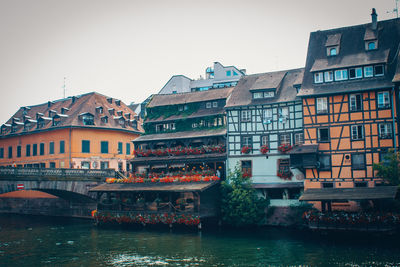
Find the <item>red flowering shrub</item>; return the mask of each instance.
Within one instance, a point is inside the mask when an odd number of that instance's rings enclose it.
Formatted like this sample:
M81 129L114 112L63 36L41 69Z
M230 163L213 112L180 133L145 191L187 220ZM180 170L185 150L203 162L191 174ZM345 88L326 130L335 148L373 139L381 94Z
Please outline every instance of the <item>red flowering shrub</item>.
M283 144L279 146L278 149L280 152L284 153L292 149L292 146L289 144Z
M265 154L269 152L269 147L267 145L263 145L262 147L261 145L260 152L263 154Z
M243 146L241 150L241 153L244 154L249 154L252 148L249 146Z

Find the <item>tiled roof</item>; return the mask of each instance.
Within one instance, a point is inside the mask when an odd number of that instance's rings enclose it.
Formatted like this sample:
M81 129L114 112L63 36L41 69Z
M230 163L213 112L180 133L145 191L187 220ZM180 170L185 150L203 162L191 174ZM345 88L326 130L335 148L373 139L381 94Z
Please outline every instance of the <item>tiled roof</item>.
M390 19L392 20L378 21L376 30L372 29L371 23L322 31L318 31L310 33L309 43L304 76L299 96L339 93L344 92L393 87L392 81L400 81L400 66L397 68L400 38L400 19ZM354 66L372 65L375 64L383 64L386 66L384 76L332 82L328 83L314 84L314 72L318 71L339 69ZM332 45L336 42L339 47L337 56L327 56L327 43ZM377 49L366 51L366 41L375 40L377 37ZM340 35L340 40L336 37Z
M150 108L158 106L163 106L181 104L199 102L215 100L220 99L225 99L229 96L233 89L231 86L230 88L216 89L212 89L205 91L190 92L186 93L170 94L158 94L153 96L151 100L146 107L150 107Z
M114 109L117 111L123 111L123 113L129 113L133 114L135 113L122 102L118 106L115 102L114 98L111 104L108 100L110 98L95 92L81 95L44 103L27 107L22 107L1 127L6 128L10 128L16 125L16 131L12 132L9 130L1 135L2 136L41 131L46 130L67 127L85 127L102 128L117 129L135 132L143 132L141 121L137 121L137 128L132 127L133 125L126 124L124 127L117 121L110 118L107 122L106 122L100 118L109 114L108 109ZM84 125L82 117L88 114L93 114L93 125ZM53 118L58 118L60 122L57 126L53 126ZM24 129L24 124L30 122L32 124L29 130ZM34 123L38 120L44 123L43 127L37 128L38 124ZM96 108L101 107L103 107L103 113L101 114ZM27 116L33 119L26 119ZM62 108L65 114L62 114Z
M303 76L304 69L303 68L297 69L274 72L265 73L243 76L239 81L227 101L226 108L238 106L256 105L263 104L292 101L296 100L297 89L293 85L298 85ZM252 94L252 90L269 89L275 88L275 97L257 99L253 99Z

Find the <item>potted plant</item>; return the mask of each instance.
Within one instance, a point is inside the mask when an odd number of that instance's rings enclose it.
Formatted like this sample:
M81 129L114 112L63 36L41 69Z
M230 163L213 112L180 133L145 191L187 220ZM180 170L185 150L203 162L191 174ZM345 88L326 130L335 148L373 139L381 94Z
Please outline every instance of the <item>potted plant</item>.
M263 154L265 154L269 152L269 147L266 145L264 145L260 147L260 152Z
M249 154L251 150L251 147L249 146L243 146L241 150L241 153L244 154Z

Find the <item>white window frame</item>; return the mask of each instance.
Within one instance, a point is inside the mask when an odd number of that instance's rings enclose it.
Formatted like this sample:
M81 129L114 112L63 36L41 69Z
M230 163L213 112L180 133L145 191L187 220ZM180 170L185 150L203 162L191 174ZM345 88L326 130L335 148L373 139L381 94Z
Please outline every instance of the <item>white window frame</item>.
M314 73L314 83L323 83L323 72L316 72L318 73Z
M325 73L324 71L324 76L325 82L332 82L333 80L333 71L326 71Z
M378 108L381 109L386 109L391 107L390 98L389 92L388 91L384 91L382 92L378 92L377 98L378 104ZM383 101L381 104L380 101L383 100ZM382 97L379 96L383 95L382 96Z
M328 101L327 97L321 97L316 99L316 113L319 114L324 113L328 113Z
M273 113L272 108L267 108L269 109L264 109L263 112L263 122L265 123L269 121L272 121L273 119Z
M212 103L210 102L206 102L206 108L209 109L212 107Z
M359 79L363 77L363 72L362 67L357 67L359 68L353 68L349 69L349 79ZM350 70L354 70L355 72L355 77L350 77Z
M362 140L364 137L364 130L362 125L351 125L351 139L354 140ZM359 129L361 129L361 136L359 130Z
M363 100L362 98L362 94L351 94L349 97L350 111L361 111L362 109L362 104ZM359 107L357 107L357 97L358 95L361 99L361 103L360 101L361 106Z
M215 100L212 104L213 108L219 107L218 106L218 102L216 101Z
M254 92L253 95L253 99L260 99L264 97L264 96L263 92Z
M251 120L251 110L241 110L241 121L244 122L250 122Z
M269 146L269 137L268 135L265 135L261 136L261 146Z
M304 136L303 132L296 132L298 133L294 133L294 144L296 145L300 145L304 143Z
M393 136L392 128L392 124L390 123L382 123L380 124L379 125L379 138L382 139L391 139Z
M374 73L374 69L373 66L365 66L364 69L364 77L373 77Z
M348 78L348 73L347 69L342 69L338 70L335 70L334 77L335 75L335 81L340 81L349 79Z
M269 92L264 92L264 98L269 98L274 97L274 92L272 91L267 91Z
M289 133L283 133L285 134L280 134L279 137L279 145L291 145L291 134Z

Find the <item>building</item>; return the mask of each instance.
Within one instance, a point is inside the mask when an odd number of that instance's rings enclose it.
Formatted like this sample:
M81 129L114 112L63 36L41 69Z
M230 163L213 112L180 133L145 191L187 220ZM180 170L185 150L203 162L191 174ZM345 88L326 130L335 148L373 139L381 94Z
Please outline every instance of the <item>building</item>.
M208 170L216 174L218 169L220 176L224 175L226 155L225 149L226 137L226 120L224 106L233 88L223 88L223 89L164 95L165 94L154 95L146 106L147 114L143 125L146 134L141 136L133 141L135 148L136 157L131 160L133 170L137 173L149 175L164 173L186 173L192 171L203 171Z
M232 170L238 165L242 170L244 176L251 177L254 186L262 195L271 199L271 206L287 206L298 202L298 198L303 188L303 180L304 176L300 171L290 168L288 151L294 146L302 144L303 140L302 102L296 95L302 81L304 68L250 75L241 78L226 104L227 118L227 149L228 153L227 168Z
M101 169L112 168L125 171L129 165L125 163L133 156L133 147L130 142L143 132L141 122L132 111L122 101L93 92L32 106L21 107L6 123L1 126L0 145L0 166L34 167L47 168L70 168Z
M327 192L348 188L371 187L382 185L382 180L377 178L372 165L381 161L389 148L398 148L398 95L399 69L400 19L377 21L377 15L374 8L371 15L372 23L310 33L304 77L299 95L302 99L303 106L304 144L312 144L298 150L291 158L292 166L303 166L305 174L305 189L323 189ZM355 188L351 198L337 198L331 199L327 196L322 198L314 198L305 192L304 199L319 201L317 206L323 209L353 209L360 205L360 199L369 200L374 196L360 193Z
M205 79L200 75L200 79L194 80L187 77L183 75L176 75L172 76L168 82L164 86L160 91L159 94L170 94L190 92L197 91L204 91L212 89L231 87L235 86L237 82L242 76L246 74L246 69L239 69L233 66L224 66L218 62L214 62L214 67L208 67L205 72Z

